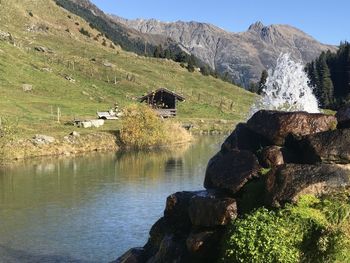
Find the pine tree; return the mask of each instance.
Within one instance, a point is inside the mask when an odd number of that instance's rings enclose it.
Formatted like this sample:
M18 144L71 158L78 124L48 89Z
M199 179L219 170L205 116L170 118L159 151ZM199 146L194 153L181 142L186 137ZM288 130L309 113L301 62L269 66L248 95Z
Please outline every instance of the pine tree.
M164 53L164 57L167 59L171 59L172 55L170 50L168 49L166 49Z
M328 108L332 106L334 99L333 97L334 93L334 89L330 74L330 71L328 67L326 57L326 53L322 52L316 64L317 72L318 72L319 88L319 99L322 107L324 107Z
M162 58L164 57L164 53L163 49L161 45L160 45L156 47L154 53L154 57L157 58Z
M205 66L200 67L200 71L202 74L202 75L206 76L210 75L211 72L209 66L207 65L203 65Z
M189 72L194 72L195 70L196 60L194 56L195 55L191 55L188 61L188 65L187 68Z
M268 72L265 70L263 70L261 74L261 77L257 85L257 92L259 95L263 94L264 90L266 86L266 82L268 77Z

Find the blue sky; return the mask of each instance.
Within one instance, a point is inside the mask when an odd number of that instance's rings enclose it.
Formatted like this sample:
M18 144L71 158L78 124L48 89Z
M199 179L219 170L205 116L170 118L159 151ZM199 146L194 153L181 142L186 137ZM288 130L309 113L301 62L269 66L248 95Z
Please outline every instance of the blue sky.
M287 24L292 25L311 35L321 42L329 44L339 44L340 41L345 40L350 41L350 0L283 0L199 0L103 0L92 0L96 5L106 12L118 15L129 19L140 18L153 18L164 21L175 21L179 20L188 21L196 21L212 23L228 31L237 32L245 31L253 22L260 21L266 25L273 24Z

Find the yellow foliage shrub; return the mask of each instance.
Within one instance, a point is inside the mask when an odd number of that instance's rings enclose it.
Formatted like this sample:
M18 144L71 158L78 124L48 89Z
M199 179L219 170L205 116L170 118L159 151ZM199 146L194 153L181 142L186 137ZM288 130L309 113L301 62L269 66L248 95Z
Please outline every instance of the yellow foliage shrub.
M138 148L158 147L191 140L191 135L178 123L171 120L163 120L149 107L145 105L132 105L124 109L124 115L122 121L122 128L120 134L121 142L126 146Z

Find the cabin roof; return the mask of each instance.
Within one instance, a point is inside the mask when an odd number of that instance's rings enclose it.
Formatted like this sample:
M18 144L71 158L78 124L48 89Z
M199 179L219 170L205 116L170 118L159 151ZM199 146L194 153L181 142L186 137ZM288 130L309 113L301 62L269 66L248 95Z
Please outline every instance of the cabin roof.
M164 92L169 94L175 97L180 101L184 101L185 99L184 97L180 95L165 88L159 88L156 90L151 92L144 96L139 98L140 102L142 102L146 100L151 97L153 97L156 93L160 92Z

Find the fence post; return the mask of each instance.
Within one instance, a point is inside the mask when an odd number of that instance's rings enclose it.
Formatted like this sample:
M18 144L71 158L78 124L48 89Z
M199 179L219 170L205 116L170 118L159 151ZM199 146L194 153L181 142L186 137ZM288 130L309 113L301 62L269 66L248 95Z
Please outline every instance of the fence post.
M57 122L60 123L61 111L59 107L57 107Z

